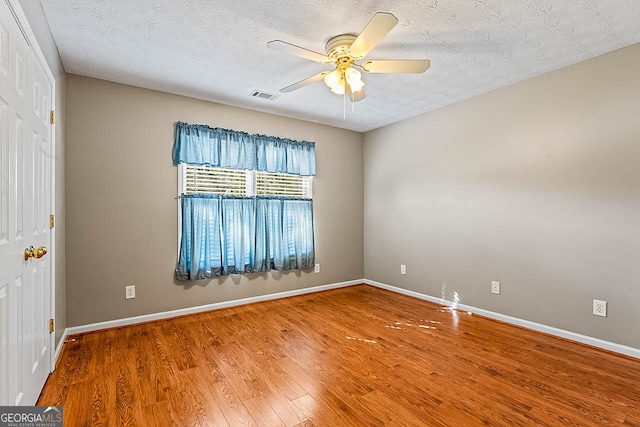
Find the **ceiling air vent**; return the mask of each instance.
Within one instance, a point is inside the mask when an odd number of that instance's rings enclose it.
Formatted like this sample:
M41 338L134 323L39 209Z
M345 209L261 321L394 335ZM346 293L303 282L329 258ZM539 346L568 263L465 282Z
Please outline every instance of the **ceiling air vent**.
M272 101L278 98L280 96L273 94L257 90L256 90L251 93L252 98L253 97L254 97Z

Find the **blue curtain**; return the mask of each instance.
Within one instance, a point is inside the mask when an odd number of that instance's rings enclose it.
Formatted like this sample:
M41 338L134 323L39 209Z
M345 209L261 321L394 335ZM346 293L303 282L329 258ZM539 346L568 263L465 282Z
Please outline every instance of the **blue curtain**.
M186 163L228 168L265 171L275 173L286 173L307 176L315 176L315 143L307 141L298 141L270 136L253 134L218 128L213 128L203 125L192 125L178 121L176 128L176 135L173 148L173 158L174 164Z
M315 265L312 200L282 197L237 197L217 195L182 195L181 197L182 209L182 234L176 273L177 280L193 280L213 278L217 276L275 270L309 269ZM311 176L315 175L315 143L306 141L298 141L262 135L253 135L236 131L178 122L173 150L173 159L175 164L183 163Z
M313 234L312 201L308 199L297 199L266 197L243 198L239 197L200 195L182 195L182 235L176 274L177 280L189 280L208 279L219 276L273 270L309 269L315 265L314 239Z

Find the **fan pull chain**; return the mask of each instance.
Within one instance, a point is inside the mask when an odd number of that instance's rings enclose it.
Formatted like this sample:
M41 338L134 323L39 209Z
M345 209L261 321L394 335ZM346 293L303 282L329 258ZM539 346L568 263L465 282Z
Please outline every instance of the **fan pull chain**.
M346 120L346 90L345 93L343 95L343 120Z

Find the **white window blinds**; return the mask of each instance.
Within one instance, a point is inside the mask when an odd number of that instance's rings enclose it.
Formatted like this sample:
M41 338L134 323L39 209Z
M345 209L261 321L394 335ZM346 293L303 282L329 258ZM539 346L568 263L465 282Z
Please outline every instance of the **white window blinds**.
M281 196L303 198L312 198L312 177L281 173L271 173L267 172L231 169L199 165L183 164L183 193L188 194L216 194L240 196Z

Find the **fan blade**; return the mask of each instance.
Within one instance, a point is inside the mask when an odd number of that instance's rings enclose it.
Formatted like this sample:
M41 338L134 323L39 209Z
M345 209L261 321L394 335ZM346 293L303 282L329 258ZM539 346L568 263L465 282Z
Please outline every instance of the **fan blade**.
M430 60L372 60L364 63L361 67L365 72L376 73L424 73L430 66Z
M330 71L325 71L318 74L298 82L278 90L283 93L288 93L318 81L322 80Z
M377 12L372 18L349 48L349 55L356 59L364 58L386 35L387 33L397 25L398 20L393 14L382 12Z
M274 40L267 43L267 47L282 52L292 55L300 57L313 61L323 63L330 63L331 61L327 56L289 43L279 40Z
M365 92L363 88L355 92L352 91L350 86L346 81L345 84L345 91L352 103L353 102L357 102L363 100L366 96Z

